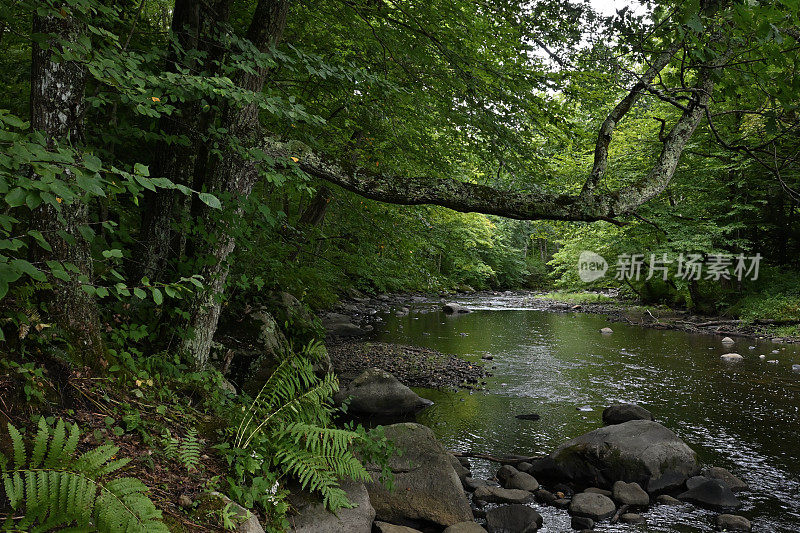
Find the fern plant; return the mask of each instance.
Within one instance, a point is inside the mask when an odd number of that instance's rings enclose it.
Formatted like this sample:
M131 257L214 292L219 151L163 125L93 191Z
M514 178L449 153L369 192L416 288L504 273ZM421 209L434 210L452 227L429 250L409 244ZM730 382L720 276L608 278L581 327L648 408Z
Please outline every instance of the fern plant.
M161 520L161 515L147 495L147 488L139 479L128 477L109 479L110 475L127 464L129 459L113 459L119 449L112 445L102 445L79 455L76 453L79 436L78 428L59 419L53 430L41 416L29 457L21 433L13 425L7 424L14 456L8 457L0 453L0 474L5 495L14 514L3 523L3 529L37 532L69 528L75 531L85 531L147 533L169 532Z
M353 452L353 448L368 437L365 432L331 427L333 409L331 397L338 389L338 380L331 374L319 379L314 373L313 366L323 349L320 343L311 343L303 351L290 354L276 369L264 385L250 406L246 408L233 440L233 447L261 457L272 462L272 467L282 474L294 476L304 489L320 494L326 507L332 511L353 506L338 483L343 476L362 481L370 480L370 475Z
M186 437L182 439L172 435L169 429L165 429L165 434L163 438L164 452L167 457L177 460L182 463L188 472L197 471L200 464L200 459L201 445L196 428L190 428L187 432Z

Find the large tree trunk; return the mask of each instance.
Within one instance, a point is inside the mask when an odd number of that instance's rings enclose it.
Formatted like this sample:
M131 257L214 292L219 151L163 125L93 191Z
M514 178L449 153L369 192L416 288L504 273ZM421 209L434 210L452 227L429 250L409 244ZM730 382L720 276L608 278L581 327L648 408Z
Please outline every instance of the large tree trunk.
M34 43L32 54L30 112L32 129L42 132L47 140L48 148L54 149L60 144L77 146L83 138L84 93L87 71L77 62L59 60L60 41L76 43L83 30L83 24L63 11L33 15L33 33L51 34L48 50ZM99 315L94 299L82 290L76 274L70 273L69 282L50 277L53 288L45 303L52 318L62 331L80 361L95 367L106 365L104 343L100 333ZM74 264L82 274L92 280L93 270L89 244L80 234L80 227L88 225L88 205L77 199L71 203L61 203L56 207L45 203L32 214L31 225L45 236L53 251L48 252L38 247L32 252L34 261L41 263L50 260ZM68 169L62 177L68 181L76 178Z
M183 347L198 367L204 366L208 360L212 339L217 326L221 309L221 299L229 270L228 257L235 247L234 239L226 229L225 221L220 221L216 213L205 207L200 208L200 217L208 229L209 243L206 249L197 248L196 255L213 257L213 263L205 266L202 273L206 284L205 290L193 300L190 312L190 335L185 341ZM231 197L233 202L240 205L240 200L248 197L259 174L256 163L244 157L232 147L225 151L213 165L206 179L206 186L210 192ZM261 52L265 52L277 43L283 33L289 6L288 0L259 0L246 36ZM260 142L259 106L254 102L241 107L227 107L223 115L222 124L238 142L246 145ZM238 86L255 93L262 92L267 74L266 68L253 73L243 73L236 81ZM241 206L235 209L235 216L241 215Z

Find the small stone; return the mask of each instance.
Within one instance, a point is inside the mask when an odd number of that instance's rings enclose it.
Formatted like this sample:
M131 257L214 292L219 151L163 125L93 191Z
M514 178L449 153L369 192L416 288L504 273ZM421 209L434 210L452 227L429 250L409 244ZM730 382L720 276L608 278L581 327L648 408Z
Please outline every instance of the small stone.
M479 487L488 485L486 480L469 477L467 477L463 480L462 484L466 490L470 491L474 491Z
M527 491L516 489L507 489L499 487L483 486L476 489L473 494L475 498L491 503L528 503L534 499L533 493Z
M744 517L738 515L726 514L717 515L716 524L718 530L725 531L740 531L749 532L752 528L751 522Z
M671 496L667 495L659 495L656 499L657 503L664 505L683 505L683 502Z
M194 502L193 501L189 496L185 494L181 494L179 498L178 499L178 505L183 508L190 508L192 507Z
M581 516L591 518L594 520L600 520L611 517L616 512L616 507L613 501L609 498L600 494L583 492L574 496L569 507L570 514L577 516Z
M721 359L728 362L734 362L743 360L743 356L737 353L727 353L720 356Z
M539 490L535 492L535 497L536 501L542 504L547 505L553 505L556 500L558 499L555 495L548 491L543 489L539 489Z
M567 509L570 507L571 501L570 499L564 498L558 498L553 502L553 506L559 509Z
M649 495L636 482L628 483L621 481L614 482L612 493L613 493L613 498L619 505L628 505L642 507L649 505Z
M613 330L609 327L605 327L600 329L600 333L605 335L609 335L613 333Z
M645 518L639 514L633 513L625 513L620 516L620 522L624 523L633 524L641 524L646 522Z
M725 336L721 341L721 343L726 344L734 344L735 342L732 338Z

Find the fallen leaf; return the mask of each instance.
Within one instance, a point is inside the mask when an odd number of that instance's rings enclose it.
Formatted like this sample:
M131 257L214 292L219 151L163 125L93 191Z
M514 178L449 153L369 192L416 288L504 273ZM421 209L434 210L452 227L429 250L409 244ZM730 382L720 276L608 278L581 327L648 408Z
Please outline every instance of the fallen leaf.
M294 157L292 156L291 158L295 163L299 161L300 160L296 157Z

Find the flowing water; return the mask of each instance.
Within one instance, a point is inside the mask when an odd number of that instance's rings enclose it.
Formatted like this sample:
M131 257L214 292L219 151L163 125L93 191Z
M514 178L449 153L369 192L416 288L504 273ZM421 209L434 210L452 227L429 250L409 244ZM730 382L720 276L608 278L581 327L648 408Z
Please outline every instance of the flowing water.
M437 311L412 312L407 316L386 316L376 329L377 340L420 345L478 362L487 353L495 358L485 364L494 375L486 379L488 391L449 391L418 389L418 393L436 403L418 416L419 421L431 427L447 449L492 454L538 455L547 453L562 442L600 426L603 407L620 402L640 403L696 450L705 465L726 467L749 484L752 490L737 494L745 504L739 513L753 520L754 531L773 533L800 532L800 412L800 373L793 372L791 366L800 362L800 346L775 344L767 340L737 339L733 347L723 347L718 336L651 329L609 322L605 316L529 309L521 298L491 298L460 299L474 312L452 317ZM652 506L644 515L648 525L599 525L597 531L641 531L676 532L713 531L715 513L687 507ZM548 533L570 531L567 512L539 506ZM498 465L473 459L473 477L490 477ZM744 362L724 363L719 355L732 351L744 355ZM538 413L542 419L534 422L515 419L516 414ZM613 335L600 335L599 328L612 326Z

